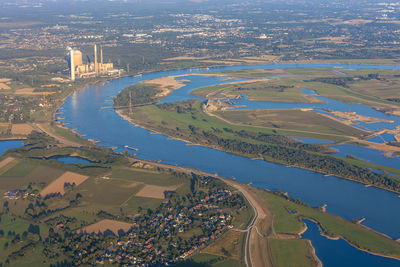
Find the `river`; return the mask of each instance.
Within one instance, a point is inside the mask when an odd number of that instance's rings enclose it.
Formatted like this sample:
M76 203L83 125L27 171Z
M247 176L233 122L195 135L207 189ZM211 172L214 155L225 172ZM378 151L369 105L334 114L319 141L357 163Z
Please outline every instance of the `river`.
M292 198L299 198L312 206L320 206L327 203L327 211L350 220L366 218L365 225L394 238L400 238L400 197L394 193L342 179L324 175L307 170L289 167L260 160L254 160L244 157L201 146L189 146L184 142L170 139L160 134L154 134L150 131L133 125L123 119L111 108L113 99L123 88L141 81L167 76L188 75L194 72L189 70L178 70L143 74L141 77L126 77L95 85L91 85L84 89L77 91L67 98L60 111L63 115L66 126L91 139L98 140L100 145L108 147L117 147L116 151L123 151L125 145L140 149L136 153L138 158L150 160L160 160L164 163L193 168L227 177L234 177L239 181L245 183L251 182L255 186L272 190L281 190L288 193ZM400 69L400 66L376 65L344 65L336 64L284 65L273 64L262 66L237 66L213 68L209 71L242 69L309 68L327 68L340 67L352 69L362 68L375 69ZM208 85L220 84L224 80L201 75L195 86L189 82L190 91ZM176 95L186 90L181 88L169 98L174 101L183 100ZM205 69L197 72L205 72Z

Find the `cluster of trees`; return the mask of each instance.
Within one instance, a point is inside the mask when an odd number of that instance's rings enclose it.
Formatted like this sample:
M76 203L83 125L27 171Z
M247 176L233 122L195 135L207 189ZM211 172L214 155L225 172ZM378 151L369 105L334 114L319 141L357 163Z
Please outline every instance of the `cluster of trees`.
M295 86L277 85L267 85L263 83L262 83L257 86L257 84L251 83L247 84L235 87L235 90L240 91L259 90L265 90L279 92L283 92L286 90L284 89L292 88Z
M177 176L187 179L191 179L191 190L185 194L171 193L167 195L167 199L154 210L150 209L133 219L127 217L126 220L135 224L130 232L118 232L118 237L109 231L104 233L92 234L81 234L70 228L71 218L60 216L45 221L51 226L48 237L43 242L46 251L52 250L62 253L70 259L74 265L88 264L92 265L99 261L119 258L117 264L127 264L131 262L130 256L134 256L145 264L153 265L179 262L181 255L196 246L200 246L222 234L226 229L226 224L221 223L220 215L226 216L247 206L241 194L229 191L224 183L214 178L194 174L190 175L180 173L176 173ZM106 211L101 211L96 215L102 218L120 219L122 218ZM117 241L130 241L128 246L120 246ZM64 222L68 224L55 230L54 226ZM182 231L186 232L185 238L178 233ZM69 262L60 264L56 266L68 266ZM223 217L229 222L232 218Z
M24 150L20 152L26 153L25 152L27 151L37 149L41 149L51 147L57 145L58 143L54 138L44 133L36 131L31 132L24 141L24 145L23 147L14 149L13 151L17 151Z
M69 200L68 204L63 207L54 208L54 209L49 208L49 207L46 203L47 200L57 198L61 198L61 194L59 193L53 193L46 195L43 199L43 200L38 199L34 202L29 203L27 208L26 208L24 213L28 218L36 220L41 218L50 216L50 215L67 209L75 206L79 204L82 197L83 196L79 193L78 193L74 196L76 197Z
M158 85L152 84L148 84L140 83L128 87L122 90L120 94L114 99L114 106L119 107L125 107L141 105L155 103L159 99L155 96L161 91Z
M233 133L239 137L248 138L266 143L275 144L293 148L302 149L315 152L328 152L330 151L328 147L323 145L317 144L308 144L300 142L282 135L267 134L260 132L258 133L248 132L244 130L238 131L234 131L228 128L224 128L224 131L228 132Z
M392 102L400 103L400 98L387 98L389 99L385 99Z
M187 101L173 102L158 104L157 107L162 110L172 112L170 111L174 111L181 114L181 113L196 112L197 112L197 109L193 107L193 105L195 101L193 100L189 100Z
M110 164L119 163L124 163L126 159L123 155L114 152L112 149L98 146L94 147L58 147L58 142L53 137L41 132L34 131L28 135L26 140L24 140L24 146L17 148L11 149L6 153L17 154L22 157L27 157L35 159L52 159L61 156L68 156L72 154L77 154L81 158L89 160L92 163L81 167L81 169L97 167L106 167ZM58 161L53 163L56 164L62 164Z
M192 135L197 137L197 140L203 140L209 144L216 146L226 151L244 154L250 156L261 156L266 159L278 162L283 164L305 168L324 173L365 183L383 187L395 191L400 191L400 182L392 179L383 174L378 174L367 168L361 167L351 164L344 160L334 156L320 153L327 151L324 147L320 145L303 144L298 142L293 142L286 140L286 137L271 135L248 133L244 131L236 132L232 132L242 137L248 137L254 140L263 141L257 144L233 139L222 138L209 131L199 131L199 128L188 126L191 130Z
M305 82L319 82L324 83L331 84L348 88L348 84L349 82L353 82L359 80L370 80L374 79L379 80L381 79L379 75L380 74L368 74L367 76L357 75L359 76L349 77L326 77L316 78L309 80L305 80Z

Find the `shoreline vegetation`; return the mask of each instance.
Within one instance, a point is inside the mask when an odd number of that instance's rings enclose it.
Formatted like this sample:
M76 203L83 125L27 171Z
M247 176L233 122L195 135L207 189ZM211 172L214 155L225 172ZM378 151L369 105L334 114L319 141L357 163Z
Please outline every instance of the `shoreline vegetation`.
M312 221L318 225L322 236L334 240L342 239L354 247L362 251L379 256L400 260L400 244L395 240L364 225L352 222L324 211L322 207L313 208L297 199L295 200L286 194L279 191L273 192L266 189L255 188L253 186L240 183L232 179L221 177L217 175L191 168L183 167L156 162L148 160L137 160L145 164L149 164L158 167L167 167L180 171L213 177L221 180L228 185L239 188L242 193L247 192L251 197L246 199L259 208L265 207L273 213L273 220L270 231L265 230L268 238L276 239L293 239L300 238L303 233L307 231L307 226L301 219L306 219ZM366 239L371 238L379 240L377 247L381 246L381 242L396 247L397 255L391 255L387 253L379 252L372 250L364 245L359 245L354 238L354 234L362 240L367 236ZM342 228L343 224L354 229L346 231L346 227ZM370 241L360 241L366 244L371 245ZM289 223L285 222L289 219ZM280 238L279 235L284 235ZM274 227L275 224L279 225Z
M116 112L123 118L133 124L147 129L154 132L162 134L174 139L181 140L189 145L193 145L208 146L200 143L191 143L193 142L178 137L167 135L164 133L156 131L140 124L136 122L131 118L127 115L125 115L121 109L115 109ZM340 235L339 234L339 238L343 238L347 242L358 249L363 250L369 253L377 255L396 259L400 259L400 256L392 256L383 253L377 252L371 252L371 250L361 248L356 245L352 243L351 239L347 239ZM306 241L310 248L313 259L317 262L316 266L321 266L321 263L317 256L316 256L314 247L312 246L310 241ZM358 227L364 228L368 231L375 233L380 236L386 238L388 237L375 231L363 225L358 224ZM304 228L305 224L301 221L302 229L297 232L297 236L301 236L299 235L308 229ZM64 129L67 130L79 138L83 137L68 128ZM86 84L71 92L71 94L76 90L84 88L88 86L88 84ZM102 80L103 81L90 82L89 84L106 82ZM58 110L61 106L65 100L70 95L66 96L60 106L56 109ZM54 127L60 127L65 128L57 123ZM158 95L158 97L166 97L163 93L162 95ZM263 190L269 194L273 194L273 193ZM318 227L320 227L320 222L318 221ZM158 84L157 86L162 86L162 84ZM287 210L286 208L286 212L292 214ZM337 216L335 216L345 221L345 220ZM268 202L263 204L268 205ZM326 235L332 239L328 234ZM176 166L170 166L172 168ZM289 201L286 198L285 201ZM321 233L325 235L325 232ZM55 118L56 113L53 117ZM354 182L359 182L358 180ZM378 187L380 186L372 185ZM261 190L257 189L253 188L256 190ZM387 190L389 189L381 188ZM281 195L277 197L282 197ZM393 192L395 191L389 190ZM388 239L392 240L391 238ZM181 82L183 81L178 81ZM397 193L399 192L394 192ZM311 218L306 218L309 219ZM347 222L350 223L352 222ZM399 254L400 255L400 251Z
M223 138L227 135L216 127L211 127L211 132L206 126L196 127L201 124L198 120L208 121L212 115L221 121L221 117L213 113L205 112L204 108L197 108L186 110L188 101L172 103L154 106L158 108L152 108L148 106L136 107L133 103L128 113L134 116L133 120L140 126L159 133L191 143L219 149L224 151L242 154L242 155L259 158L261 152L257 152L255 156L253 152L245 152L235 149L228 149L223 146L220 141L225 142L233 140ZM358 168L356 175L350 174L344 174L336 171L335 169L319 168L307 166L310 163L290 162L283 160L274 158L274 156L262 155L264 159L270 161L286 165L309 169L328 175L332 175L362 183L368 186L374 186L394 192L399 193L398 187L399 179L393 176L388 178L387 176L381 175L380 176L370 171L370 173L365 173L366 178L360 179L358 171L364 168L364 173L369 168L373 168L377 167L382 170L392 173L398 174L400 172L397 169L381 166L375 164L369 163L353 158L332 157L325 154L325 159L340 161L351 166ZM225 130L229 126L239 126L246 131L261 131L261 128L266 128L264 132L272 132L268 134L275 135L276 131L285 131L278 126L275 130L270 127L258 127L252 124L248 125L236 124L223 120L227 125L224 130L234 134L234 139L240 139L242 141L247 138L247 145L250 137L251 140L250 145L259 144L263 144L248 132L243 134L231 129ZM131 86L122 90L121 94L116 97L114 108L127 106L129 103L124 95L129 91L133 92L140 91L140 84ZM248 76L261 76L265 74L262 70L244 70L242 74L240 70L238 71L233 71L233 74ZM168 112L182 127L176 127L176 130L171 128L174 125L168 125L170 119L158 113L160 112ZM153 96L146 95L147 99L145 102L150 105L155 103L160 100L159 93L153 93ZM385 149L394 153L398 152L396 146L394 150L391 146L384 144L372 144L373 148ZM363 77L363 79L374 79L378 74L363 76L358 75L357 77ZM181 116L184 113L192 113L192 119ZM150 112L155 119L151 118L142 112L141 110ZM214 143L207 140L203 140L204 138L208 139L212 138L216 139ZM354 135L355 131L363 132L351 126ZM349 141L359 139L349 136ZM315 153L310 153L310 157L316 157ZM290 86L278 87L276 88L291 88ZM291 72L297 73L299 70L291 70ZM174 106L178 114L173 113ZM137 101L141 101L139 93ZM125 111L117 111L121 115ZM231 86L229 83L221 86ZM202 91L204 89L198 89L196 92ZM199 109L208 116L204 116ZM191 132L187 133L187 126ZM135 112L132 113L132 108L135 108ZM229 75L227 71L224 75ZM202 131L204 136L200 135ZM155 110L161 109L159 112ZM347 137L344 134L343 138ZM195 118L197 116L202 118ZM351 127L347 125L345 127ZM232 134L229 136L232 138Z
M262 189L258 189L251 186L239 183L231 179L224 178L219 176L194 169L160 163L146 160L129 159L141 163L134 166L142 165L144 169L165 168L189 174L194 173L198 175L208 176L220 179L230 186L237 185L241 192L247 192L251 197L247 199L259 209L271 213L263 218L274 221L269 224L272 228L265 229L263 226L268 225L260 217L256 224L256 231L262 233L261 240L285 240L284 242L296 242L293 240L299 240L302 233L306 230L305 225L301 220L304 218L317 221L319 226L328 237L333 238L341 237L347 242L361 250L377 255L398 259L400 259L400 247L397 242L386 236L364 226L353 222L348 221L337 216L324 212L322 208L312 208L298 200L294 200L289 196L278 191L274 193ZM41 146L42 140L45 136L38 135L29 142L33 145L28 145L24 150ZM396 248L391 253L385 252L385 249L389 249L393 244ZM93 156L85 155L77 151L79 155L89 159ZM31 156L40 153L40 150L29 152ZM69 150L67 154L73 154L74 148L66 148ZM14 155L16 151L22 151L21 149L17 149L9 155ZM95 151L90 152L90 148L85 149L91 153L99 153ZM57 166L61 166L61 163L51 163ZM122 160L121 156L115 155L118 159ZM87 172L79 168L81 172L86 173ZM55 151L50 153L49 155L53 155ZM349 226L352 229L346 230ZM371 237L374 242L370 242ZM47 151L47 148L41 148Z
M330 175L360 183L368 186L372 186L386 190L398 194L400 193L399 191L377 184L372 184L371 182L358 180L354 178L340 176L336 174L331 171L327 171L322 169L308 168L304 166L296 164L286 164L286 163L264 155L260 157L260 154L248 153L244 153L240 151L232 150L228 150L218 145L213 143L213 144L202 142L199 139L195 140L186 139L181 136L174 135L174 131L165 132L161 129L154 126L156 124L151 124L141 121L136 118L132 118L128 115L123 113L122 109L116 109L116 112L123 118L133 124L151 131L157 133L182 141L191 145L195 145L204 146L215 149L248 157L254 158L254 157L258 158L275 163L285 165L291 167L296 167L309 170L318 172L326 175ZM343 160L339 157L334 156L333 158L339 160ZM251 145L258 145L253 143L248 143ZM364 167L357 167L360 168L366 168ZM329 155L324 156L328 157Z

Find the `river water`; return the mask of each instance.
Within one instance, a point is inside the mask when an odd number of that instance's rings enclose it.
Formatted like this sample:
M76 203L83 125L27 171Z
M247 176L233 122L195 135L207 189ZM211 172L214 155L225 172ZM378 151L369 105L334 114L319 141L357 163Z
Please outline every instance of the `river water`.
M77 129L78 133L85 134L88 139L98 140L100 145L107 147L117 147L116 151L123 151L125 145L140 149L136 153L138 158L150 160L160 160L164 163L193 168L227 177L234 177L239 181L245 183L251 182L254 186L271 190L282 190L294 198L299 198L312 206L320 206L327 203L327 211L350 220L354 218L358 219L366 218L365 225L394 238L400 238L400 197L396 194L383 190L330 176L328 177L312 171L289 167L260 160L255 160L204 147L190 145L178 140L172 140L167 137L133 125L123 119L111 108L113 99L123 88L141 81L167 76L186 75L193 73L189 70L177 70L144 74L140 77L126 77L110 81L100 85L92 85L84 89L77 91L68 97L60 110L63 114L63 122L71 129ZM326 68L341 67L351 69L363 68L368 69L400 69L400 66L319 64L301 65L278 65L274 64L262 66L235 66L214 68L209 70L259 69L290 68ZM187 92L208 85L220 84L225 81L219 77L202 76L196 77L195 85L189 83L190 88L179 89L163 101L176 101L187 99Z
M0 140L0 156L2 156L5 151L10 149L12 148L21 147L23 145L23 141L21 140L3 140L5 141Z
M321 235L318 226L314 223L308 220L304 220L308 228L308 229L302 236L303 238L311 240L317 256L322 262L324 267L353 267L357 266L368 267L376 267L380 266L393 267L399 266L399 260L385 258L367 253L368 252L361 251L352 246L342 239L336 240L329 239Z

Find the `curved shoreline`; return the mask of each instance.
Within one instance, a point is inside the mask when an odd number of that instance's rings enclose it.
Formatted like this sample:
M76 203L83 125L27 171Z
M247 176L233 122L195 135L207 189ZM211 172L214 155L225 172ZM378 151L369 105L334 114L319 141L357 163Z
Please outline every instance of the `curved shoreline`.
M219 149L217 150L224 151L217 148L200 144L195 144L189 141L176 137L167 135L160 132L158 132L143 126L133 121L133 119L132 119L127 116L123 114L122 114L121 110L119 110L115 109L115 110L123 119L128 121L132 124L138 127L140 127L148 130L152 132L153 133L161 134L175 140L179 140L185 143L192 145L197 145L205 147L209 147L215 149ZM347 179L355 182L360 183L360 182L349 179ZM384 188L380 188L387 191L391 191ZM285 165L283 164L282 164L274 162L274 163L282 165ZM371 254L373 254L368 251L367 252ZM312 170L310 171L317 172L313 170ZM397 194L399 193L395 192L393 192ZM228 152L226 153L230 153L232 152Z
M400 256L394 256L381 253L377 252L373 252L358 246L349 240L340 235L334 236L329 236L323 228L319 222L312 218L304 217L305 220L309 220L317 225L321 236L331 240L337 240L341 239L353 247L359 250L370 254L387 258L395 259L400 261ZM385 237L389 237L384 234L378 232L370 228L363 225L360 225L376 233Z
M171 139L176 140L182 141L188 145L196 145L213 149L236 155L251 158L241 153L229 152L215 146L205 145L207 144L194 143L188 140L166 134L150 128L149 127L136 122L128 116L122 113L120 109L114 109L117 114L122 118L137 127L145 129L154 133L159 134L166 136ZM335 177L339 179L343 179L361 184L366 186L373 187L387 191L395 194L400 197L400 192L387 188L382 187L382 186L365 183L360 181L349 178L343 177L339 177L326 172L316 170L295 165L288 165L280 162L274 161L269 161L264 158L260 158L261 160L275 164L282 165L288 167L293 167L301 169L307 170L325 175Z

